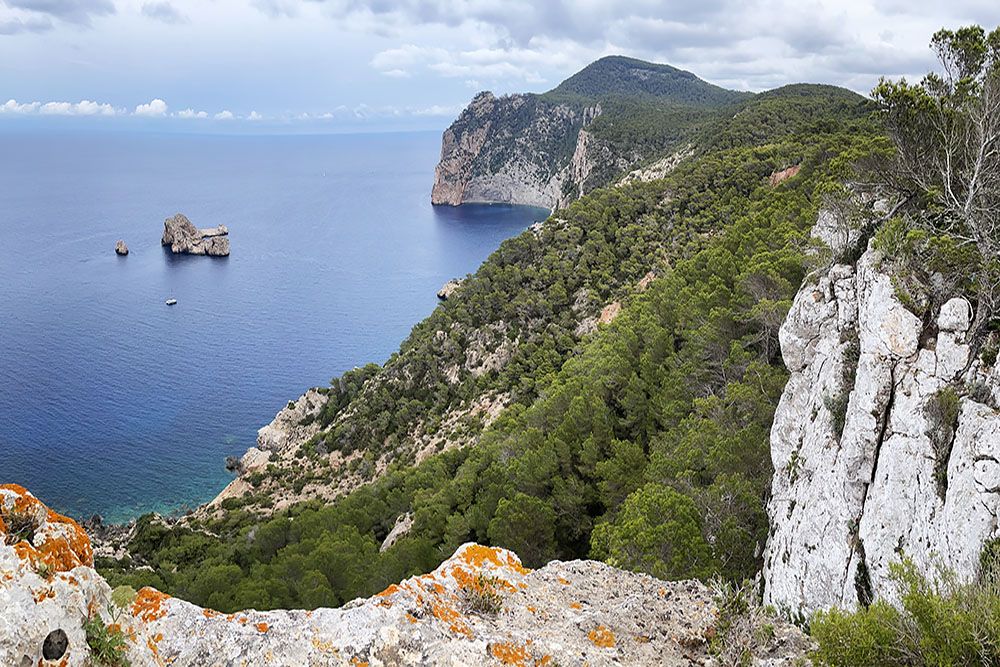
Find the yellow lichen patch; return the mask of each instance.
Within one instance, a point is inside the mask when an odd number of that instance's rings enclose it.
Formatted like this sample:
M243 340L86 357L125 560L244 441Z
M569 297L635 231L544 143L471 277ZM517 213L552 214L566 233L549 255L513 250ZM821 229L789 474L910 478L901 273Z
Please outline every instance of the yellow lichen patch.
M147 623L161 618L168 612L163 607L163 602L172 597L150 587L144 587L138 591L135 599L132 604L131 612L133 617L136 617Z
M612 631L602 625L599 625L588 633L588 637L594 645L603 648L610 648L616 646L616 638Z
M256 628L259 632L263 634L269 632L269 625L264 622L256 624Z
M501 642L490 645L490 651L491 655L505 665L510 665L518 667L525 667L532 658L526 648L512 643Z

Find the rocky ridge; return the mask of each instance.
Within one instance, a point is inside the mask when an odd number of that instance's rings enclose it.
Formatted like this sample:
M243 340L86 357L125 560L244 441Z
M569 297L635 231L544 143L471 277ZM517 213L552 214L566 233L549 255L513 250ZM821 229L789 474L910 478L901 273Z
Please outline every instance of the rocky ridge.
M356 600L339 609L252 611L224 614L196 606L149 588L112 590L93 568L93 555L86 534L75 522L52 512L26 490L15 485L1 485L0 496L0 665L77 667L92 664L84 624L93 619L124 638L125 655L134 667L160 666L257 665L598 665L624 664L713 665L708 643L717 631L718 615L709 589L697 582L664 582L645 575L625 572L594 561L554 562L534 572L523 567L514 553L467 543L433 572L396 583L371 598ZM769 647L753 657L756 665L792 665L810 646L796 629L780 624Z
M161 245L170 247L171 251L176 254L184 254L218 256L228 256L230 252L230 244L227 227L223 225L211 228L200 229L194 226L188 218L179 213L164 221L164 230L161 240Z
M791 375L776 412L771 437L771 453L775 472L770 503L771 532L765 553L764 601L795 615L807 616L813 611L834 606L852 608L878 597L894 599L888 566L905 555L930 575L943 563L965 579L975 576L984 543L997 537L1000 505L1000 373L972 357L967 337L973 312L968 302L958 297L944 304L934 321L924 323L901 303L879 252L870 246L855 264L835 264L799 291L780 333L783 357ZM838 230L825 213L813 231L838 254L856 240Z

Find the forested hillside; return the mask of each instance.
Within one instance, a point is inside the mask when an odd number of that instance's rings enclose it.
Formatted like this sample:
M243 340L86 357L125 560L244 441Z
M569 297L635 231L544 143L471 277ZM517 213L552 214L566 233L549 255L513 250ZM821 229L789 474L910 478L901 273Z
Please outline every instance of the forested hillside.
M100 563L114 582L147 583L216 609L335 605L435 565L466 540L510 547L532 566L554 558L592 557L666 578L754 575L767 529L764 501L771 476L767 431L787 375L778 354L777 330L807 269L808 232L821 205L841 192L855 159L870 150L875 137L863 99L835 88L791 87L755 99L715 128L718 145L708 145L663 180L596 191L504 245L412 334L389 362L350 373L328 390L320 434L256 478L256 496L228 502L221 515L173 527L146 516L130 546L135 562ZM347 474L374 480L331 502L308 499L270 517L260 512L290 484L303 492L341 484ZM485 428L482 419L451 419L486 395L507 407ZM400 516L411 515L411 529L380 553L380 545ZM416 454L444 424L450 428L418 466ZM622 312L605 325L594 323L605 304L617 304ZM504 359L482 370L482 351L505 349ZM762 133L756 123L761 115L783 119ZM777 185L771 176L797 166L797 174Z

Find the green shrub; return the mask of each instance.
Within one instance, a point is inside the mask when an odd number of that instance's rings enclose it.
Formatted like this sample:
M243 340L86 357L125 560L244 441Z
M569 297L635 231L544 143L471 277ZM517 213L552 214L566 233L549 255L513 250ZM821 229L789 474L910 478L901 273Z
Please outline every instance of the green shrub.
M891 565L891 579L898 592L901 608L897 609L885 601L877 601L869 607L852 613L836 610L818 613L811 621L810 632L819 645L814 657L818 664L851 667L909 665L1000 665L1000 580L997 567L999 548L992 542L983 551L980 575L975 582L961 583L953 572L940 568L930 577L922 573L908 560Z
M91 651L91 660L95 667L130 667L131 664L127 657L127 639L125 635L117 624L106 626L99 616L94 616L84 624L87 643Z
M950 455L956 432L960 410L960 398L954 387L946 386L940 390L927 404L926 411L930 427L928 432L934 452L935 460L934 476L936 481L939 498L944 499L948 484L947 472Z
M899 627L901 622L899 611L887 603L879 601L866 609L853 613L834 609L826 612L820 612L811 620L810 633L820 646L813 657L816 662L834 667L887 667L907 664L904 648L898 644L900 637Z

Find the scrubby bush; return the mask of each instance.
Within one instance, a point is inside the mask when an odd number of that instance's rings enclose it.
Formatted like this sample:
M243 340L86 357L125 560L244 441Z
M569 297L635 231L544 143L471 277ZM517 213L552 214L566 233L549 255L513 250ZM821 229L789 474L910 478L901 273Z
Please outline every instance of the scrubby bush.
M836 667L895 666L971 666L1000 664L1000 574L997 568L997 549L990 547L984 551L980 575L974 582L962 583L953 573L942 567L930 576L920 572L908 559L891 565L891 579L897 590L900 602L899 610L883 600L856 612L833 610L819 613L811 620L810 631L819 647L814 657L818 663Z

